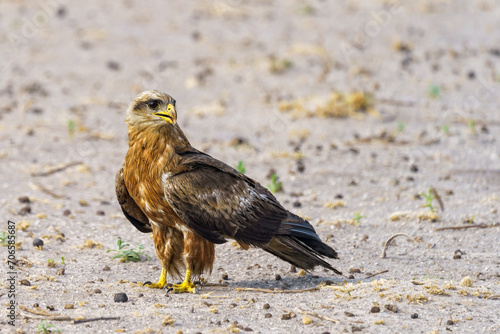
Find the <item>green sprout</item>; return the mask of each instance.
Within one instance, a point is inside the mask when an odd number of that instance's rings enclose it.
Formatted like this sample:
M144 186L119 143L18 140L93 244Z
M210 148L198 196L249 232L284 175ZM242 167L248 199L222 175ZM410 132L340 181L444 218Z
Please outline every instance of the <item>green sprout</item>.
M61 256L61 264L65 265L65 260L64 256Z
M70 138L72 138L74 134L75 130L75 124L73 120L69 120L68 123L68 131Z
M398 121L397 124L397 131L401 133L402 132L404 131L405 127L405 123L401 121Z
M449 135L449 126L450 125L446 124L442 126L442 131L445 133L443 134Z
M273 193L275 193L281 190L282 188L282 182L278 182L278 177L276 173L277 172L274 172L271 177L271 183L267 185L268 189Z
M8 244L7 240L8 236L6 232L4 230L0 235L0 239L2 247L3 246L7 246Z
M244 174L246 173L246 169L242 160L241 159L236 167L236 168L240 173Z
M117 249L109 249L105 252L114 252L118 253L112 258L121 258L121 262L126 262L130 261L135 262L140 261L140 256L143 255L150 259L149 255L145 254L143 251L145 247L143 245L137 244L136 248L126 249L131 244L125 243L118 237L117 244Z
M39 323L37 326L38 333L48 334L49 333L61 333L61 330L54 327L56 326L52 324L48 324L46 320L45 320L41 322L43 323ZM54 329L51 329L52 328Z
M435 210L435 209L432 203L435 198L433 195L431 189L433 188L429 188L426 193L424 193L418 194L425 198L426 202L426 204L422 206L424 207L428 207L431 212L434 212Z
M352 223L357 226L360 224L360 220L367 217L363 216L358 212L357 211L354 215L354 218L352 219Z
M429 85L428 90L429 95L433 98L438 98L440 96L440 92L441 90L439 86L433 83Z
M55 268L56 266L56 264L54 260L52 259L48 259L47 262L47 266L51 268Z
M270 59L270 63L269 68L270 72L280 74L284 72L293 66L293 62L291 60L287 59L278 59L273 57Z
M472 134L475 134L476 130L475 129L475 120L470 120L468 124L470 130Z

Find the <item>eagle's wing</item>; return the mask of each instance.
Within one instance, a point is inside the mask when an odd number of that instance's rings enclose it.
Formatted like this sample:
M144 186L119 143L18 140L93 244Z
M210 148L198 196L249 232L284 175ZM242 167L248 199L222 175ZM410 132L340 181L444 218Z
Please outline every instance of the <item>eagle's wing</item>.
M280 226L282 220L290 214L284 209L267 189L224 163L198 151L194 150L182 154L179 163L174 169L167 171L163 177L165 196L168 203L187 226L208 240L214 243L225 243L225 237L230 237L242 243L257 246L264 246L270 241Z
M123 166L118 172L115 177L116 193L118 201L124 214L129 221L140 231L144 233L152 232L152 229L148 219L133 199L129 194L124 181L123 174Z

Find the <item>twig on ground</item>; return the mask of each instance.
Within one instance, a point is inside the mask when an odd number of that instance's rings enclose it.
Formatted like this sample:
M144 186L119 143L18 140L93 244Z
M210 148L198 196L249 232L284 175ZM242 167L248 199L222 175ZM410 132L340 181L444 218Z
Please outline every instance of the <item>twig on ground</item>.
M298 312L304 314L304 315L308 315L316 317L320 319L330 321L335 323L339 323L341 321L334 319L330 318L314 312L310 311L302 310L303 309L298 309Z
M118 320L121 318L119 317L98 317L96 318L81 319L75 320L74 319L73 324L77 324L89 322L105 320Z
M500 227L500 225L499 223L495 223L490 225L484 224L476 224L460 226L446 227L438 228L434 229L434 231L453 230L457 230L473 228L487 228Z
M52 168L47 171L43 172L35 172L30 174L30 175L35 177L46 176L59 172L71 167L82 164L84 163L80 161L75 161L77 162L71 162L59 167Z
M60 195L53 192L42 185L36 183L32 183L32 185L35 189L47 194L57 199L60 199L67 198L67 196Z
M235 288L236 291L251 291L267 293L299 293L316 291L320 290L319 286L314 288L305 289L297 290L280 290L282 289L276 290L267 289L253 288Z
M83 319L75 319L69 316L58 316L54 315L44 316L33 316L26 314L21 313L24 318L31 319L41 320L62 321L68 321L73 323L74 324L87 323L87 322L111 320L118 320L121 318L119 317L102 317ZM34 310L25 309L25 311L31 312Z
M377 273L369 275L370 276L365 277L365 279L371 278L378 275L389 272L389 270L383 270L385 271L381 271Z
M394 239L399 236L405 236L413 241L415 239L407 234L403 233L397 233L389 238L385 243L381 254L381 258L386 258L386 253L389 243Z
M60 314L54 314L45 312L40 310L36 310L30 309L22 305L19 305L19 307L20 309L25 311L31 313L44 316L60 316Z

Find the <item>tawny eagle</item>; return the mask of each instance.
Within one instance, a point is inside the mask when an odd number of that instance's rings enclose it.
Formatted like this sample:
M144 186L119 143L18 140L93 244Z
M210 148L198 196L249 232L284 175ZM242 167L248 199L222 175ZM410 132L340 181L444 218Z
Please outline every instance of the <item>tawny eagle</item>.
M221 244L232 238L247 250L249 246L258 247L298 267L309 270L319 265L341 274L323 258L337 258L337 252L322 242L309 222L286 210L267 188L226 164L192 147L178 124L175 100L171 96L159 91L147 91L138 95L129 106L125 121L128 126L129 148L122 167L116 175L116 195L125 216L138 230L145 233L152 232L157 255L162 265L161 277L157 283L147 283L150 288L164 288L167 283L167 273L173 276L181 276L181 269L186 269L184 281L180 284L173 285L173 292L197 292L191 278L212 270L215 254L214 244Z

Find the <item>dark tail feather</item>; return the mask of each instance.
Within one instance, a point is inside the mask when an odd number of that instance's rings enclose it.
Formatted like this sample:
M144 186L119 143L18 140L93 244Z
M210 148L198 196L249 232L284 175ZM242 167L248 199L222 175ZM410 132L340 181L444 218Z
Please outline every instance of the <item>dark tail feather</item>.
M310 270L319 265L331 270L340 275L343 274L334 268L327 262L322 257L334 258L338 258L336 251L321 241L314 229L308 222L295 215L290 214L282 223L276 234L267 246L263 247L263 249L280 258L296 266L306 270Z

